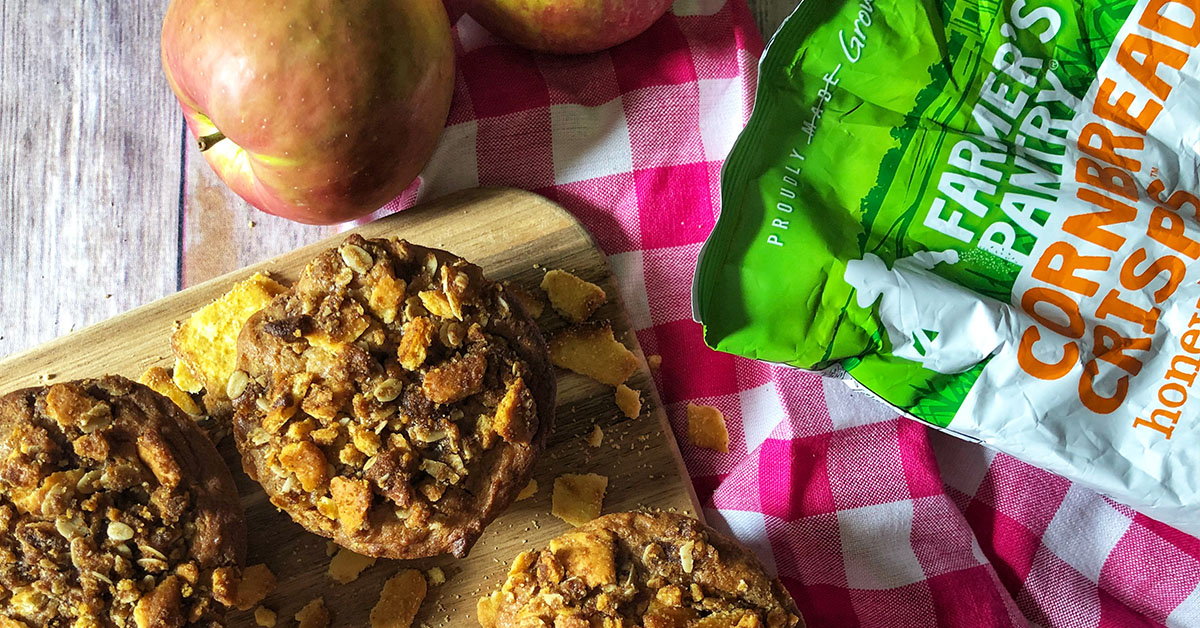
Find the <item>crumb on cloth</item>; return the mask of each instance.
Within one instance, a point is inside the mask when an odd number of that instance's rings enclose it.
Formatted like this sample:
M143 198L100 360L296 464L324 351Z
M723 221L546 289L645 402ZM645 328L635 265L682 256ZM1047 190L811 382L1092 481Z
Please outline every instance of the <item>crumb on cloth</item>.
M687 409L688 433L688 440L694 445L724 453L728 452L729 437L724 416L719 409L714 407L689 403Z

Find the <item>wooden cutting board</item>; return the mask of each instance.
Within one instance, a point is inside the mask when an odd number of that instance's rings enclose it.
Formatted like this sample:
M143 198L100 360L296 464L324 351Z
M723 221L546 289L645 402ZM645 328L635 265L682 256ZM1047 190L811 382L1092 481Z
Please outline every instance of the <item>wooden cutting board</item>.
M599 473L609 477L604 513L653 507L696 515L700 512L656 391L604 257L583 227L566 210L535 194L509 189L477 189L456 194L391 216L353 230L367 238L398 236L419 244L446 249L479 264L492 279L507 279L527 288L537 287L545 269L561 268L604 287L610 299L595 316L610 319L617 337L633 350L643 364L627 383L642 393L645 408L639 419L625 419L616 407L612 388L560 370L556 428L534 473L540 489L534 497L516 503L489 527L466 559L443 557L419 561L380 560L353 583L338 586L327 577L327 540L307 532L271 506L262 490L241 471L240 460L230 438L219 447L234 472L249 526L249 564L266 563L279 578L279 587L262 605L279 612L279 626L294 626L293 615L309 600L322 595L332 615L332 626L364 626L384 581L403 568L441 566L448 582L431 589L414 626L475 626L475 601L501 582L513 557L523 550L539 547L571 527L549 513L553 480L562 473ZM111 373L135 379L149 367L173 364L168 340L176 322L223 294L234 283L260 270L291 283L305 264L321 250L337 245L348 233L204 283L0 362L0 394L23 387ZM539 322L550 336L565 324L547 307ZM600 448L588 448L585 439L595 424L602 428L605 438ZM255 626L251 612L232 612L229 626ZM87 288L50 286L54 290Z

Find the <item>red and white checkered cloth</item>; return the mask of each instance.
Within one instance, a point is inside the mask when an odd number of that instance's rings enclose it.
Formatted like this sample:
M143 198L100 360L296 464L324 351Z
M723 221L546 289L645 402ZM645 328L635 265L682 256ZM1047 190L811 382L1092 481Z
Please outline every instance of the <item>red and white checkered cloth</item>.
M394 211L415 201L478 185L510 185L539 192L576 213L608 254L644 352L664 357L656 380L709 521L750 545L785 582L812 627L945 627L1038 626L1077 627L1200 626L1200 542L1031 465L931 431L828 378L709 351L690 316L690 283L698 252L718 213L719 169L751 107L761 40L743 0L678 0L670 14L637 39L605 53L573 58L534 55L497 41L467 16L455 20L459 67L454 105L442 144L417 185L382 212ZM686 403L714 404L728 417L732 443L728 455L695 448L686 443Z

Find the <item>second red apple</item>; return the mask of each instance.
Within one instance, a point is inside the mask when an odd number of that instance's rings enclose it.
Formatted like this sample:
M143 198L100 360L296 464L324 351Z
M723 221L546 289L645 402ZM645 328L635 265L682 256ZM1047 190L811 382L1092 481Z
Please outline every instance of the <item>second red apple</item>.
M473 18L490 31L520 46L534 51L563 54L579 54L599 51L620 44L642 33L667 11L673 0L457 0L458 4Z

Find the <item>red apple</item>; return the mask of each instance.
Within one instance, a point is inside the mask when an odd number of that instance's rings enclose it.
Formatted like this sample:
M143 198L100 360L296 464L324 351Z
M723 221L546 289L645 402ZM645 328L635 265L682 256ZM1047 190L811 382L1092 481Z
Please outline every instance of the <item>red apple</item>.
M606 49L629 40L643 32L665 13L673 0L457 0L469 15L490 31L520 46L534 51L565 54L588 53Z
M162 33L162 60L166 75L208 163L237 194L262 211L309 224L333 224L365 215L391 200L409 185L430 157L447 118L454 83L453 49L448 18L441 0L173 0L167 10Z

